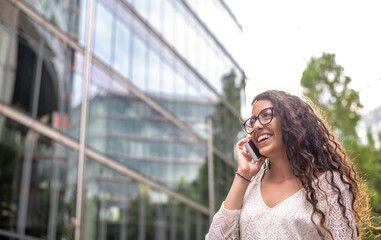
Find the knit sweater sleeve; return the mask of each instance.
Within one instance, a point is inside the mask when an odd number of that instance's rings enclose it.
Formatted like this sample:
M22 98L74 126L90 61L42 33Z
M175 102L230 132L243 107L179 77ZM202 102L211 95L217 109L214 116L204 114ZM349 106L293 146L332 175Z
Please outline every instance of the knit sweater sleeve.
M334 181L337 185L341 192L343 199L342 203L345 208L345 218L338 202L337 201L337 192L332 189L328 192L328 196L331 196L329 205L327 209L327 221L326 219L327 226L330 230L333 236L333 239L338 240L352 239L357 240L357 236L355 216L352 207L352 196L347 185L346 186L340 178L339 173L334 173Z
M222 239L237 240L239 239L239 222L241 210L229 210L224 208L224 204L223 202L218 212L214 216L208 233L205 238L207 240L218 240Z

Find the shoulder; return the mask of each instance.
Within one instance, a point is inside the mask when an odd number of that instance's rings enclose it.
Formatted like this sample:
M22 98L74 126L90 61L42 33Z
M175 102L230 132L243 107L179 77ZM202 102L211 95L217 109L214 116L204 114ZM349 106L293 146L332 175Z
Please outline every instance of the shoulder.
M343 174L341 174L337 171L327 171L323 173L322 173L315 182L318 182L321 187L329 188L333 187L342 190L349 188L350 185Z
M328 199L329 200L337 199L338 196L348 197L351 196L350 191L350 185L345 176L336 171L326 171L318 177L315 181L315 189L318 193L318 195L321 199L323 197Z

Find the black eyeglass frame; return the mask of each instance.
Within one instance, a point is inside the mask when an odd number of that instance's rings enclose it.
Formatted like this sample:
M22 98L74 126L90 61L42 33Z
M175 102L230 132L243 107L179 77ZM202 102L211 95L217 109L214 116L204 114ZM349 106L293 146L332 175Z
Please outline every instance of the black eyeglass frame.
M254 120L253 126L257 120L259 121L262 126L264 126L270 124L274 116L274 107L269 107L267 108L266 108L260 111L258 115L257 116L253 116L249 118L243 123L243 127L246 133L251 134L254 130L250 131L252 132L247 131L247 130L246 126L248 121ZM271 118L268 123L263 124L260 119L259 116L264 112L270 109L271 109Z

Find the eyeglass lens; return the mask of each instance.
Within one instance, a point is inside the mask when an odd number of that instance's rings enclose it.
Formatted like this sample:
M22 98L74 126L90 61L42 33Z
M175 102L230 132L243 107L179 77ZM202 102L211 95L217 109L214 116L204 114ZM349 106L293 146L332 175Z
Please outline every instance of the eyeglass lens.
M266 125L270 123L272 121L273 115L273 107L269 107L271 108L266 108L261 111L258 115L259 116L253 116L245 121L244 125L245 129L246 132L250 134L253 130L257 118L262 125Z

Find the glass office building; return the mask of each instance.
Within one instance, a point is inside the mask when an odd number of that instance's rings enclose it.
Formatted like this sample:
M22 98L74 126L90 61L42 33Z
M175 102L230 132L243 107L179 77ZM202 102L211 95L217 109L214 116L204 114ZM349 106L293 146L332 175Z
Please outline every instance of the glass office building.
M241 133L240 104L244 98L244 74L238 62L242 31L232 12L223 0L64 0L1 0L0 6L0 239L203 239L209 227L210 218L219 207L231 183L235 168L234 145Z

